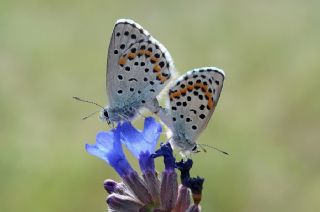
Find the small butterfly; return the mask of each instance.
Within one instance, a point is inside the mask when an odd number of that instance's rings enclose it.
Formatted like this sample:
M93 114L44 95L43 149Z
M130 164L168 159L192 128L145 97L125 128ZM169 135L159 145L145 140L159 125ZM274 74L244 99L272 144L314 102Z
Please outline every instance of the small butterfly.
M163 110L159 113L162 121L170 128L172 135L171 143L176 147L178 147L183 155L188 155L192 152L197 152L197 145L196 140L200 134L206 127L214 111L219 99L223 86L225 75L223 71L214 67L204 67L189 71L184 75L180 77L170 89L168 94L170 101L170 109Z
M144 107L155 113L159 110L158 102L156 97L164 88L169 81L174 68L172 59L166 48L138 24L131 20L127 19L121 19L116 22L110 41L108 52L106 80L109 105L102 110L100 114L100 118L108 122L108 124L132 119L136 116L140 109ZM75 97L77 100L89 102Z

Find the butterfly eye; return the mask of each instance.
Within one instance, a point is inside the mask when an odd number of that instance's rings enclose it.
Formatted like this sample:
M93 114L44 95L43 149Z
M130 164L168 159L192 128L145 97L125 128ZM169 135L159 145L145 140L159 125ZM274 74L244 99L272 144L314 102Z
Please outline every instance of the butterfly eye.
M197 152L197 145L196 145L192 148L192 152Z
M104 118L109 118L109 116L107 110L104 110L103 115L106 117Z

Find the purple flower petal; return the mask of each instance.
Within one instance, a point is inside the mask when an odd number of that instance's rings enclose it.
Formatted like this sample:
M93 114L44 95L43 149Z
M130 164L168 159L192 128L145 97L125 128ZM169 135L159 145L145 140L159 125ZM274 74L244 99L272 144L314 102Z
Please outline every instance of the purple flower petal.
M190 206L187 211L190 212L201 212L201 209L200 205L196 204L194 204Z
M152 198L152 200L155 206L158 207L160 204L160 179L159 179L157 174L155 171L151 171L147 170L142 175L148 189Z
M173 171L175 170L165 170L162 174L161 180L160 193L161 204L161 208L165 209L165 211L172 211L172 209L174 209L177 199L178 191L178 187L177 176L176 172Z
M115 193L132 197L133 199L132 193L130 192L125 184L121 182L122 183L115 182L114 180L108 179L104 181L104 187L106 191L110 194Z
M182 185L180 185L178 191L178 195L176 205L174 211L178 212L182 212L187 211L190 205L190 191L186 186Z
M147 152L141 152L139 156L139 165L142 172L145 173L148 171L155 172L155 168L154 159L149 152L150 151L145 151Z
M146 187L145 183L135 171L134 171L130 173L130 174L123 177L123 180L125 184L131 191L142 203L147 204L152 204L152 197L149 192L147 187Z
M117 211L121 212L122 211L140 211L140 210L143 206L143 204L130 197L123 195L121 195L114 193L110 195L109 195L106 201L109 207L109 210L112 211Z

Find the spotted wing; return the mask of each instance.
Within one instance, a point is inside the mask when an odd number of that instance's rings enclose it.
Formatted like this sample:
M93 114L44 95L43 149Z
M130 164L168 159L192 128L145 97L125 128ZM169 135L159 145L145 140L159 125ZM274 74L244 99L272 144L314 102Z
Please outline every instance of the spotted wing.
M131 106L137 109L145 104L145 103L153 101L160 92L163 89L170 78L173 70L173 63L170 55L166 48L156 40L145 30L138 24L130 20L121 19L117 21L113 31L109 47L107 69L107 90L109 98L109 106L122 108L120 107Z
M178 134L179 137L183 137L192 142L194 142L206 126L211 117L218 102L223 85L224 79L224 72L214 67L203 67L205 68L194 69L178 79L176 84L169 90L170 105L171 109L172 127L173 134Z

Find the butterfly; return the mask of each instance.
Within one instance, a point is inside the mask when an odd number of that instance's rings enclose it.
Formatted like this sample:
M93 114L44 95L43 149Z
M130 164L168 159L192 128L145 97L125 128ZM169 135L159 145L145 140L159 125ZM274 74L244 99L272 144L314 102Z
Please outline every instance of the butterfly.
M196 141L201 132L205 129L214 111L219 99L223 86L225 75L222 70L214 67L204 67L189 71L185 75L181 76L169 90L168 95L170 108L164 109L160 113L160 118L169 128L172 134L170 141L174 147L178 147L181 151L182 155L188 155L193 152L197 152L197 145Z
M151 112L155 112L159 109L158 105L157 96L164 88L169 81L173 72L174 67L172 58L166 48L138 24L131 20L127 19L119 19L116 23L113 30L109 46L107 62L106 84L109 103L108 107L104 107L100 114L100 118L110 123L125 121L133 119L137 114L141 108L148 108Z

